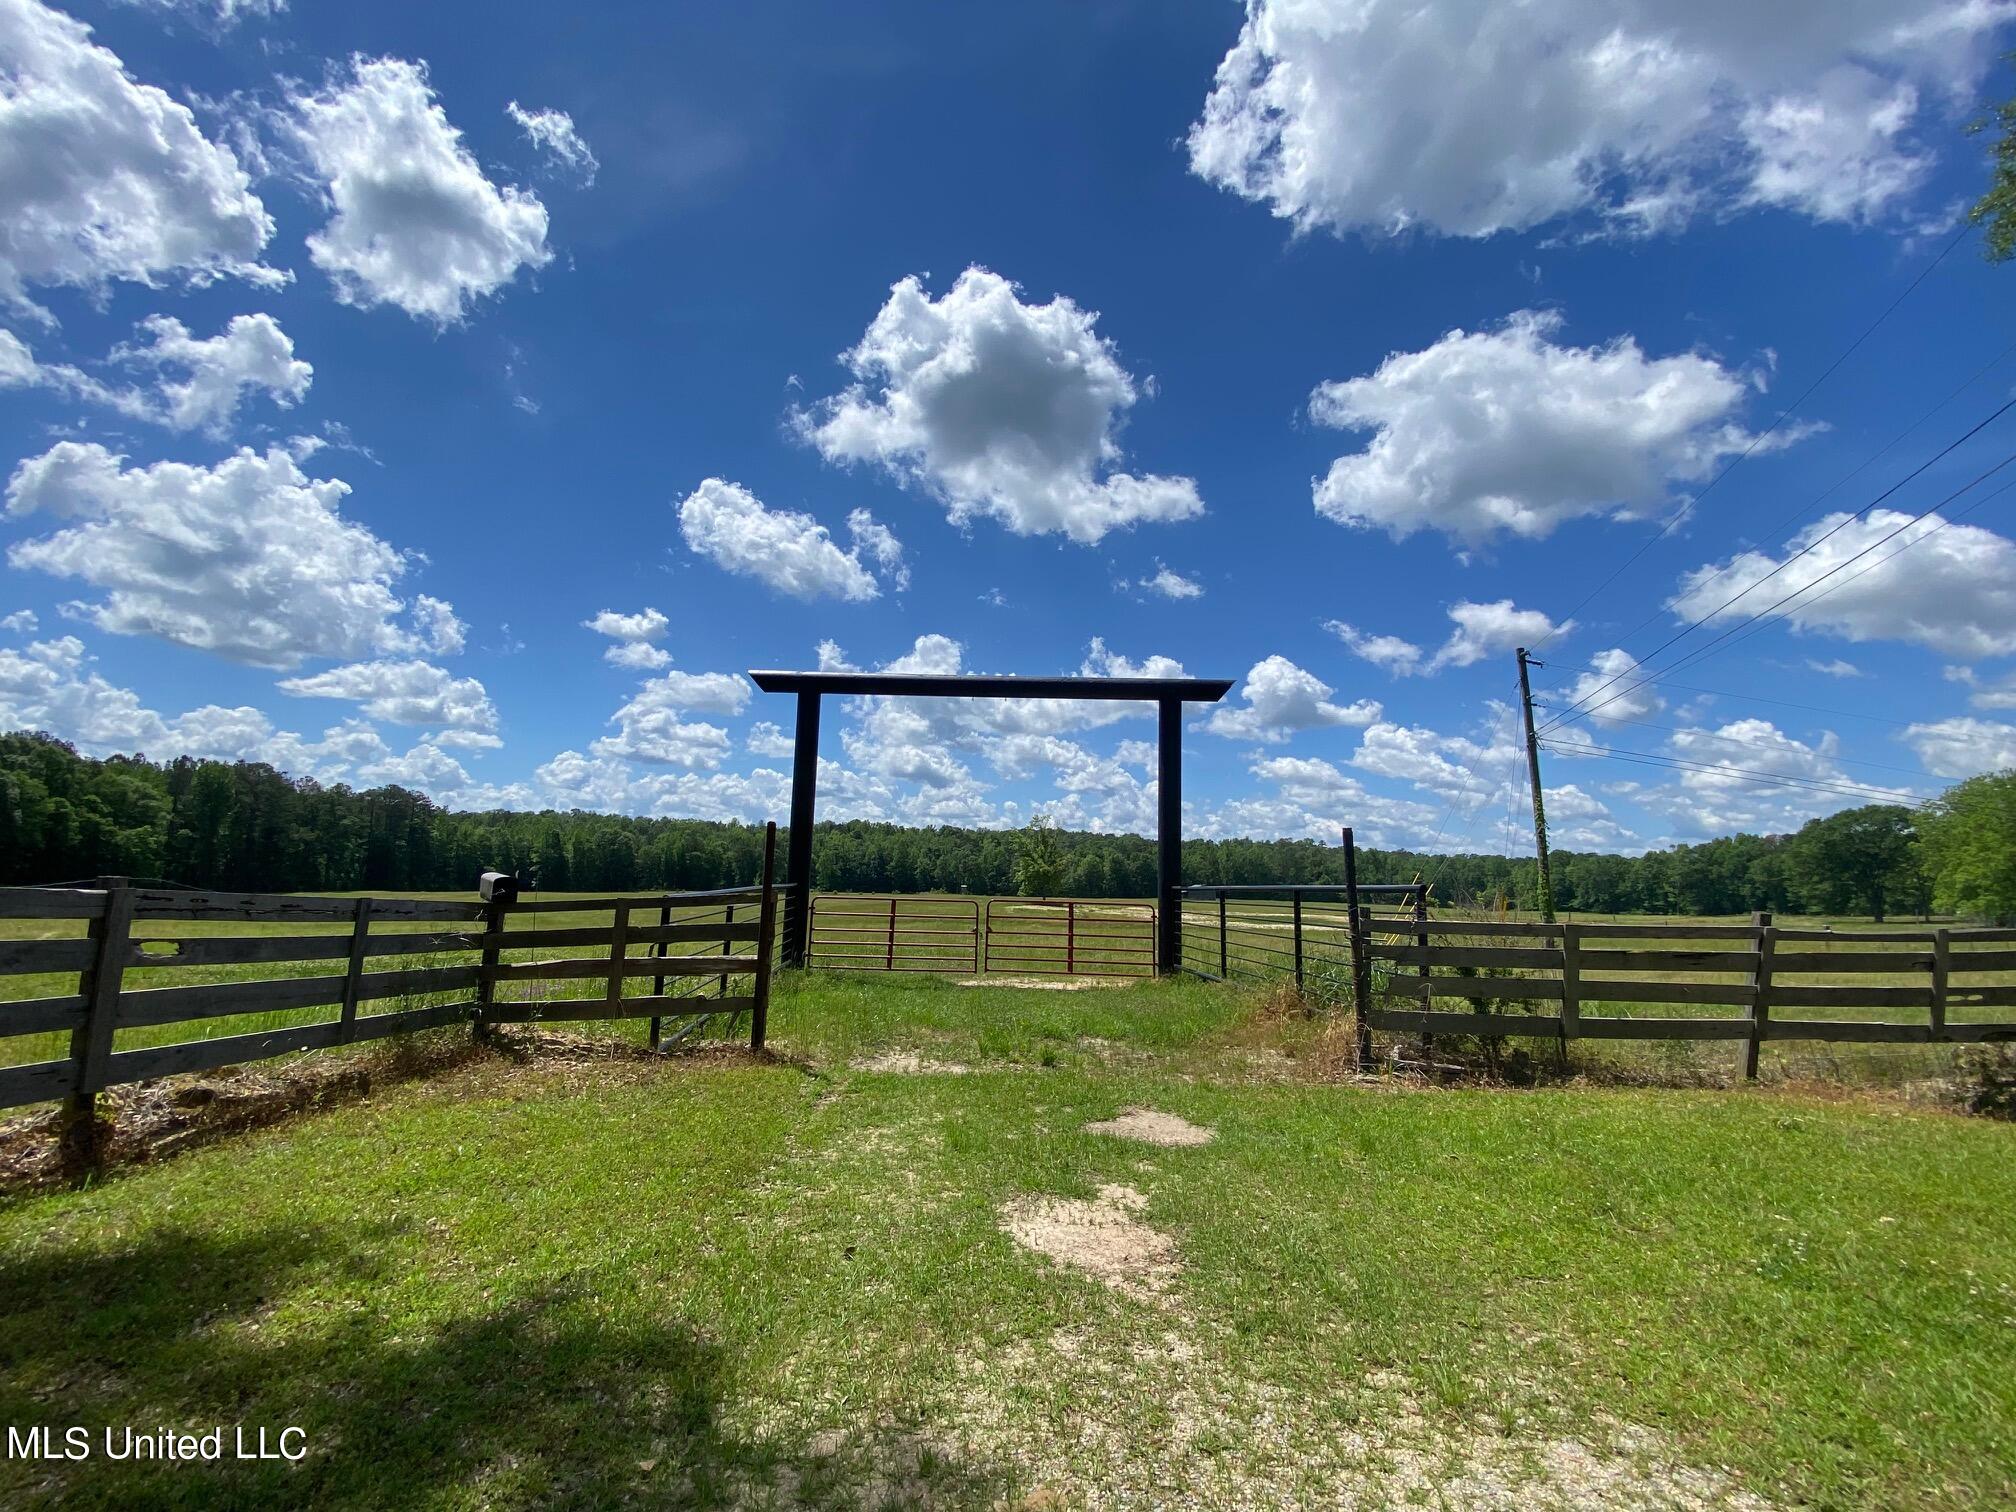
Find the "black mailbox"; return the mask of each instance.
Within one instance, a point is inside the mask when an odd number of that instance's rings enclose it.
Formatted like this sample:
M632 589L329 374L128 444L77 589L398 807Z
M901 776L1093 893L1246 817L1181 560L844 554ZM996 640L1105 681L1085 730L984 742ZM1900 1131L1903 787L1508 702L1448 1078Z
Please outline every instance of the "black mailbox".
M511 903L517 901L519 890L519 880L513 875L495 871L486 871L480 876L478 890L480 899L487 903Z

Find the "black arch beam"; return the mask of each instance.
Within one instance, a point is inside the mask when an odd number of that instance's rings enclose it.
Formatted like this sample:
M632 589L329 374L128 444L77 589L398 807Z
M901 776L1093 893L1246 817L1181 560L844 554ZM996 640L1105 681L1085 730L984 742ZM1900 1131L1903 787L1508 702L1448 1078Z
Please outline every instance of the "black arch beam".
M764 692L806 692L851 695L1037 698L1142 701L1159 702L1172 698L1182 701L1217 702L1233 687L1233 680L1077 677L1049 677L979 674L946 675L756 670L747 675Z
M761 691L797 695L788 862L789 905L786 913L782 955L786 965L803 966L809 937L813 829L815 821L820 703L822 695L1054 699L1152 702L1158 705L1158 899L1157 964L1162 972L1174 972L1180 963L1181 811L1181 705L1185 702L1217 703L1233 687L1232 680L1021 676L980 674L949 675L752 670L749 677Z

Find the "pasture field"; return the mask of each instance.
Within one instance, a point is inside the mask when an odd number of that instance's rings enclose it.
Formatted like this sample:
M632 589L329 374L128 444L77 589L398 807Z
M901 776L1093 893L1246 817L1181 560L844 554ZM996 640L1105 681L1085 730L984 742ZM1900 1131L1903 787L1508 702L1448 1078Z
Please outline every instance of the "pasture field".
M650 1059L613 1040L506 1029L496 1054L74 1190L0 1198L0 1417L10 1423L302 1427L302 1462L0 1461L0 1505L925 1507L930 1506L2001 1507L2016 1490L2016 1126L1798 1088L1445 1090L1335 1080L1335 1026L1281 1016L1258 993L1190 980L1047 991L963 986L936 976L786 974L771 1010L773 1056L718 1045ZM1146 1127L1182 1136L1164 1145L1121 1136Z

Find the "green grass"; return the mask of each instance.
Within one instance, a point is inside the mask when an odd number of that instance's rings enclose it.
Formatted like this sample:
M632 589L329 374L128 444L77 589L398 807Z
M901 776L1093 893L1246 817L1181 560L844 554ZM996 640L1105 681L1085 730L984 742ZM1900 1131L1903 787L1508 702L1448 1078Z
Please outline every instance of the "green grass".
M1825 1102L1774 1092L1412 1092L1296 1081L1266 1052L1306 1041L1253 1020L1249 997L1196 982L1053 993L960 988L938 979L834 976L785 981L771 1023L782 1060L489 1062L70 1192L0 1201L0 1417L11 1423L303 1426L311 1451L301 1466L0 1462L0 1504L389 1506L993 1504L1048 1487L1057 1505L1406 1500L1459 1473L1512 1482L1513 1505L1607 1499L1560 1469L1571 1436L1654 1488L1689 1466L1773 1499L1824 1506L2004 1506L2016 1485L2016 1129L1863 1100ZM1106 1183L1131 1185L1182 1258L1165 1306L1134 1300L1019 1249L999 1227L1002 1204L1034 1193L1087 1199ZM1153 1106L1216 1130L1208 1147L1162 1150L1083 1132L1128 1105ZM894 1050L948 1069L923 1076L858 1069Z

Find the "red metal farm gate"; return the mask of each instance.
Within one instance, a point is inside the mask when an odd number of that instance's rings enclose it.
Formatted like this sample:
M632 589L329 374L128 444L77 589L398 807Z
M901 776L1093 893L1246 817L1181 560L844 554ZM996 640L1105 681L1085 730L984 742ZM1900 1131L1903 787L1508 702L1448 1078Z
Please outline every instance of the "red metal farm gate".
M823 895L812 900L806 964L812 969L1032 975L1147 976L1154 974L1157 914L1154 904L1071 899L973 898L885 895Z

